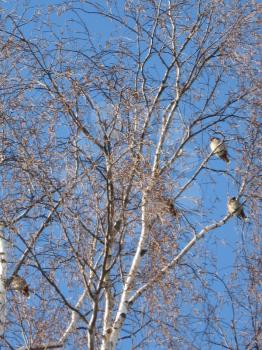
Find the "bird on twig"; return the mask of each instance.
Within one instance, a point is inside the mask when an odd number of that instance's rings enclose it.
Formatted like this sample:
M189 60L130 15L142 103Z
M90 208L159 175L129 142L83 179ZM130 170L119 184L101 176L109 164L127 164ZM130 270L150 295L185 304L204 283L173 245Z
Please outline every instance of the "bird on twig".
M219 138L214 137L210 139L210 147L212 152L214 152L214 154L223 160L228 163L230 163L230 161L228 157L228 154L224 141L219 139Z
M237 197L231 197L228 201L227 207L228 205L228 210L229 214L234 215L235 215L240 218L246 221L248 219L244 212L243 207L243 205L235 198Z
M27 297L31 296L30 295L29 291L29 287L25 279L18 275L14 275L6 280L6 288L13 290L16 290L20 292Z

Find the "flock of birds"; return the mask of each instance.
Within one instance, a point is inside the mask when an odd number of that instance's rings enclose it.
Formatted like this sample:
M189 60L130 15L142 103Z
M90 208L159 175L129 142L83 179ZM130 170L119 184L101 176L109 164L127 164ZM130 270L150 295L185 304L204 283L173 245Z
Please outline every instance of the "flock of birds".
M30 295L29 291L29 287L25 279L18 275L15 275L10 278L6 280L5 285L7 289L17 290L27 297ZM212 152L217 156L227 163L230 163L227 150L224 142L218 138L214 137L210 139L210 147ZM231 197L228 201L227 205L229 214L234 215L244 220L248 219L247 218L243 210L243 206L236 197ZM121 221L119 227L115 227L116 230L120 229Z
M210 139L210 147L212 152L217 156L227 163L229 164L230 162L228 155L228 153L224 142L218 138L214 137ZM228 201L227 205L229 214L234 215L244 220L247 220L247 217L244 212L243 207L243 206L236 197L231 197Z

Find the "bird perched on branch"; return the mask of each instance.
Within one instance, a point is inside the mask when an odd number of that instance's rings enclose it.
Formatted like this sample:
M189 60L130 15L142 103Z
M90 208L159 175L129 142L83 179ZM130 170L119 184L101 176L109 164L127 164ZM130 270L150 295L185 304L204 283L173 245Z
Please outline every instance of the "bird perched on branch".
M161 224L164 224L168 218L167 215L169 216L169 215L173 216L176 220L178 222L181 215L181 214L175 206L172 198L168 198L165 196L157 194L156 198L155 199L152 204L152 209L157 219L160 220ZM151 228L153 222L148 226Z
M171 215L172 215L176 218L178 219L179 215L179 213L177 209L175 207L172 200L170 199L166 199L165 204L166 202L167 209Z
M229 214L238 216L240 218L246 221L247 220L247 216L245 214L243 209L243 205L235 198L237 197L233 197L229 199L228 202L227 207L228 205L228 210Z
M18 275L14 275L6 280L6 288L19 291L20 292L27 297L29 297L30 293L29 292L29 287L25 279Z
M230 159L229 161L227 150L224 141L219 139L219 138L214 137L210 139L210 147L211 149L214 153L216 155L220 158L228 163L230 163Z

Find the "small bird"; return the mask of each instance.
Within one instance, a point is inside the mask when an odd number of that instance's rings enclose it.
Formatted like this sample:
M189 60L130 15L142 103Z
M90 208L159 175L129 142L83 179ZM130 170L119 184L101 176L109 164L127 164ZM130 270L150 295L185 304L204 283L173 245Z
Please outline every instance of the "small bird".
M229 214L238 216L240 218L246 221L247 220L247 216L245 214L243 209L243 205L241 204L240 204L239 200L236 199L236 197L233 197L229 199L228 202L227 207L228 205L228 210Z
M25 279L18 275L14 275L6 281L6 287L9 289L16 290L20 292L27 297L31 296L30 295L29 291L29 287Z
M174 217L178 218L179 214L178 210L175 207L171 199L167 199L166 201L167 209L171 215L172 214Z
M215 155L216 155L220 158L228 163L230 163L230 161L228 157L228 153L225 145L223 141L218 138L214 137L210 139L210 145L211 151L213 151Z

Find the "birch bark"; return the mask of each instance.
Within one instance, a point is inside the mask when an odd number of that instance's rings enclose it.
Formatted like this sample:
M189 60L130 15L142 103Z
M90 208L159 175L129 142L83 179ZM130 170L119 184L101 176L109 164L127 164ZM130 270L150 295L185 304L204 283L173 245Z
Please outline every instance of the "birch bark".
M144 193L142 201L142 220L141 233L136 252L129 273L125 282L120 302L118 310L112 327L111 334L108 344L105 344L101 350L115 350L116 346L119 336L119 334L125 320L128 310L128 302L129 296L132 290L133 285L136 275L141 259L141 252L144 246L147 234L146 215L146 197Z
M0 224L0 337L3 336L5 328L6 310L6 297L5 280L6 276L7 260L6 246L4 236L3 230L4 226L3 224Z

